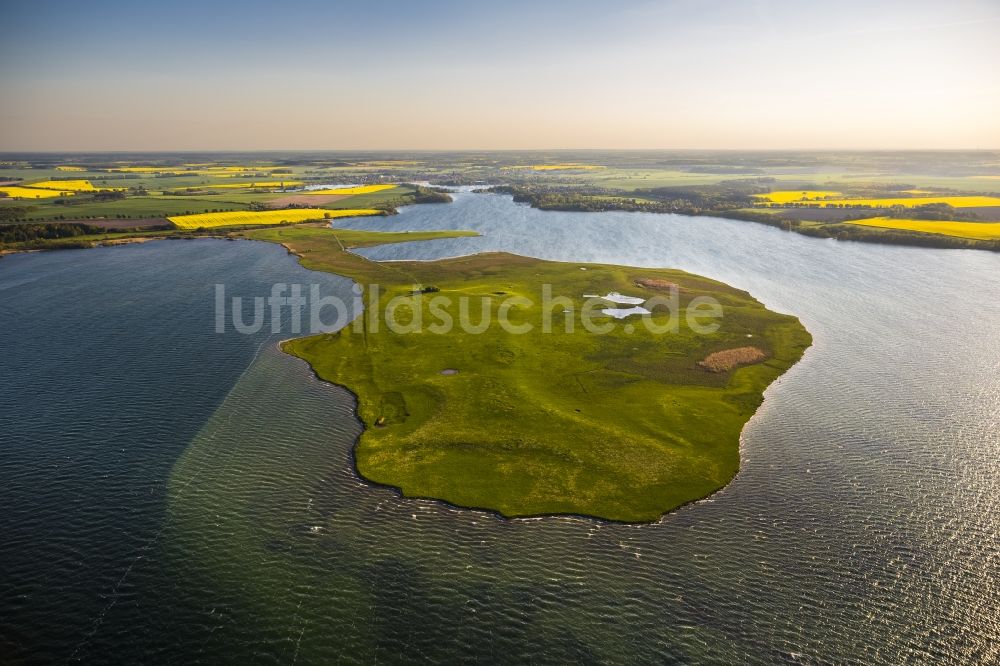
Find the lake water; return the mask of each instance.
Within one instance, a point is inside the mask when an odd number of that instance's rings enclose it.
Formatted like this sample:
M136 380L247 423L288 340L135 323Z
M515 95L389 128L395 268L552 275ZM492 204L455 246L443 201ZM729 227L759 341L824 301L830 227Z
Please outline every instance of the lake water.
M363 254L380 259L427 259L500 249L541 258L683 268L746 289L771 308L798 315L816 339L802 361L768 389L765 403L743 432L743 470L726 490L649 525L629 526L566 518L514 521L400 497L356 478L349 451L360 431L349 392L317 381L305 364L274 349L280 335L214 334L212 289L218 281L245 295L266 295L272 282L317 282L347 295L348 281L304 271L276 245L205 240L16 256L0 259L0 378L0 661L291 662L422 661L708 663L987 663L1000 658L1000 254L904 248L811 239L752 223L666 215L547 213L512 203L509 197L461 193L453 204L409 207L395 217L338 221L341 226L372 229L476 229L483 236L367 249Z

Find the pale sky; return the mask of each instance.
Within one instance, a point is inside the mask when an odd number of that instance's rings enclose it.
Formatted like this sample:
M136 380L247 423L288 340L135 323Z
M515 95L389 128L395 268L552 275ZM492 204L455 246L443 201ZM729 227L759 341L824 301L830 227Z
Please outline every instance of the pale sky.
M5 7L0 24L0 151L39 150L531 149L585 148L834 149L1000 148L1000 2L993 0L817 2L774 0L661 0L657 2L356 2L141 2L69 2L32 1Z

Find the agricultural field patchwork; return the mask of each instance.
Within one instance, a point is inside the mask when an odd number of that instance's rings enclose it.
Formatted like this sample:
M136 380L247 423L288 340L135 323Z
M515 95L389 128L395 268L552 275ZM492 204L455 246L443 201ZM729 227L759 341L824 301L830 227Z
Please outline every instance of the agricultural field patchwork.
M604 210L715 215L764 223L815 236L871 240L884 235L886 242L995 249L996 240L976 240L985 228L975 226L976 235L924 233L927 227L848 225L853 219L886 215L890 207L908 208L895 214L908 219L940 217L953 222L1000 221L1000 179L995 177L997 160L987 155L974 164L967 157L855 154L813 156L749 153L650 152L640 153L541 151L517 156L504 153L422 155L410 154L334 154L295 159L265 154L246 155L233 162L152 153L140 162L116 155L86 156L71 154L0 163L0 213L6 223L162 218L211 213L312 208L362 210L390 210L414 203L433 203L448 200L409 183L427 182L445 186L499 186L528 204L548 210L599 212ZM915 209L930 204L954 205L955 211Z

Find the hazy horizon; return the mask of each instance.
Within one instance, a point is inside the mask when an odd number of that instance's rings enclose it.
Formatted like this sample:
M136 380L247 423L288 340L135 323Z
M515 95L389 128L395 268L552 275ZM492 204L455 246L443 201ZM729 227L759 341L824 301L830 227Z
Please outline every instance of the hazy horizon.
M0 112L0 152L494 151L625 150L847 151L852 150L994 150L1000 147L1000 86L994 72L1000 63L1000 4L977 0L953 2L845 2L833 7L783 1L732 2L512 3L490 8L443 1L417 5L381 1L361 6L306 2L291 7L250 1L144 7L118 1L86 5L44 2L7 7L0 29L0 74L5 100Z

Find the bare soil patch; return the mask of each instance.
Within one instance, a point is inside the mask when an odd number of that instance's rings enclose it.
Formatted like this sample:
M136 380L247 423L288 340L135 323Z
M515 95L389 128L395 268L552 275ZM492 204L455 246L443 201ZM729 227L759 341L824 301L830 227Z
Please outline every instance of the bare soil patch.
M711 372L724 372L741 365L747 365L759 362L765 359L766 355L761 349L751 346L720 350L709 355L697 365Z
M639 278L634 281L637 286L655 290L668 291L674 289L679 289L679 285L673 282L667 280L656 278Z

